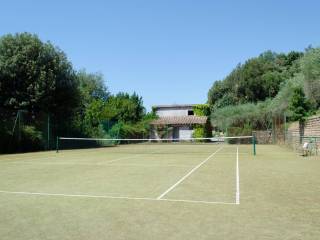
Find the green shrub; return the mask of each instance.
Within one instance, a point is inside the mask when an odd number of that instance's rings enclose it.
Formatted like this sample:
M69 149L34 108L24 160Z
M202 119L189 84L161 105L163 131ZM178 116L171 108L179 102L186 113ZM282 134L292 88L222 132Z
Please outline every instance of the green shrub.
M198 105L193 106L194 115L199 116L210 116L210 108L209 104L196 104Z
M193 133L192 137L195 138L207 138L212 137L212 128L210 123L209 121L204 125L197 124L193 126Z
M205 137L205 129L204 127L200 125L201 126L198 126L194 127L193 132L193 137L196 138L201 138Z
M21 130L21 134L20 139L16 135L16 137L12 139L12 145L15 146L13 149L17 149L20 151L24 152L26 151L43 150L45 145L45 141L44 140L41 131L39 131L33 126L24 126Z

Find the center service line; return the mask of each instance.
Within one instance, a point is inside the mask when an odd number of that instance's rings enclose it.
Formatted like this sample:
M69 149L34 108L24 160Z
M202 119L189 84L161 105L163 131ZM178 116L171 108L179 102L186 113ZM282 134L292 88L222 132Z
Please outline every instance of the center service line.
M156 198L159 200L161 199L171 191L182 182L194 172L199 168L211 158L223 148L224 147L221 147L213 153L203 161L199 164L196 166L184 176L178 181L164 192Z

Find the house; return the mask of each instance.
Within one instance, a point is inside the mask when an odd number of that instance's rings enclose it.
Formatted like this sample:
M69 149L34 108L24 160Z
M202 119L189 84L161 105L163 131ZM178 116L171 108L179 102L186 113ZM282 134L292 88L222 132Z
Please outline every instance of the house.
M207 122L207 117L203 116L196 116L193 109L196 104L186 104L184 105L161 105L153 106L153 110L159 118L151 122L152 127L151 134L151 138L158 139L183 139L192 138L195 126L201 125L205 126Z

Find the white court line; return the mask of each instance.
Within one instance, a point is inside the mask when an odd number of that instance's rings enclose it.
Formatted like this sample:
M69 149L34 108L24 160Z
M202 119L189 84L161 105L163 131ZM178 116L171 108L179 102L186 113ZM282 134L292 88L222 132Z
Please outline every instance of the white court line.
M239 168L239 150L237 146L236 166L236 204L240 204L240 183Z
M83 156L86 154L84 153L78 153L58 154L55 152L51 152L53 153L51 154L55 156L47 156L49 155L45 153L37 153L33 156L32 156L27 153L29 155L24 156L11 156L9 155L5 156L1 156L4 157L0 159L0 164L2 160L3 161L19 161L32 160L57 159L61 157L67 157L73 159L80 157L78 156ZM67 155L71 154L70 155L70 156Z
M4 162L1 164L14 165L75 165L94 166L104 166L108 167L119 166L135 166L140 167L138 166L145 167L192 167L192 165L182 164L129 164L124 164L118 163L112 164L108 164L109 161L104 162L106 163L101 163L81 162Z
M49 157L37 158L17 159L8 159L0 160L0 164L59 164L59 163L55 163L41 162L43 160L55 159L56 160L65 158L67 162L68 161L71 160L75 160L79 158L79 156L74 156L68 157L62 156L62 158L61 158L58 156L53 156ZM111 159L110 161L106 160L104 161L107 161L103 164L106 165L109 163L110 163L121 160L128 159L136 157L136 155L132 156L128 156L119 158ZM61 163L62 164L69 165L69 163L65 162L66 163ZM81 162L77 162L79 163L70 163L73 164L81 164ZM25 162L27 161L38 161L36 162ZM91 165L95 165L97 164L93 164Z
M138 156L140 155L136 155L134 156L130 156L118 158L108 161L106 161L106 165L107 164L121 160L123 160L133 158Z
M117 158L109 160L107 160L103 163L94 163L90 164L78 162L79 163L72 163L70 164L66 162L65 163L61 163L61 165L100 165L98 166L108 165L112 166L115 164L109 164L115 162L122 160L129 159L130 159L141 156L141 155L145 155L145 153L141 153L139 154L135 154L124 157ZM0 159L0 164L41 164L45 165L46 164L50 165L52 163L40 162L24 162L25 160L28 161L33 159L31 158L27 158L29 159L15 159L13 160L5 159L2 163ZM44 158L35 158L34 160L40 161L44 159L48 159L53 158L59 159L61 155L59 156L51 156ZM75 159L79 158L76 156L81 155L81 153L77 153L76 155L71 155L71 157L66 156L62 156L62 160L65 157L67 157L68 161L70 159ZM162 153L157 150L149 153L146 153L149 154ZM57 165L60 163L54 163ZM8 161L12 161L13 162L8 162Z
M25 162L23 161L31 161L29 160L38 161L54 158L55 159L62 159L66 158L66 160L67 161L71 159L71 160L78 159L81 154L79 153L74 155L68 156L62 155L56 156L42 157L38 157L37 155L36 159L34 156L32 159L31 155L29 158L15 159L6 159L0 160L0 163L6 164L10 163L11 164L23 164L27 163L31 164L33 163ZM108 161L107 159L106 162L102 165L107 165L110 163L115 162L121 160L130 159L144 154L136 154L128 156L112 159ZM155 153L153 152L149 153L151 154ZM37 164L36 162L33 164ZM66 164L67 165L68 163L66 162ZM45 164L44 162L43 164ZM2 161L4 162L1 162ZM9 162L10 161L12 162Z
M0 159L0 164L3 160L3 162L8 161L18 161L33 160L51 159L54 159L58 157L54 156L43 156L45 157L37 156L35 157L27 156L23 158L19 157L20 158L6 158Z
M145 155L146 153L141 153L139 154L135 154L131 156L124 157L115 159L113 160L107 161L107 164L121 160L130 159L136 157ZM148 154L154 154L158 152L159 151L154 151L150 153L147 153Z
M52 193L34 192L30 192L10 191L0 191L0 193L4 194L25 195L47 196L66 197L71 197L88 198L92 198L111 199L115 199L136 200L154 201L173 202L193 203L204 204L218 204L231 205L235 205L235 203L233 202L224 202L204 201L191 200L175 199L161 199L153 198L133 197L118 196L98 195L77 194L72 194Z
M167 194L171 191L182 182L195 171L199 168L211 158L224 147L221 147L213 153L203 161L196 166L192 169L185 175L179 180L164 192L156 198L159 200L161 199Z

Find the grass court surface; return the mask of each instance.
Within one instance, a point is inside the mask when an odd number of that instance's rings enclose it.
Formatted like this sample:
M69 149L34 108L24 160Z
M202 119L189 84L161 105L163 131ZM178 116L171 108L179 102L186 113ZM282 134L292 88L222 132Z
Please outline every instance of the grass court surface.
M252 156L252 145L197 144L165 144L155 145L133 144L98 149L66 150L59 153L51 152L44 152L8 155L0 155L0 233L1 239L175 239L319 239L320 233L320 158L303 158L285 148L273 145L257 145L257 156Z

